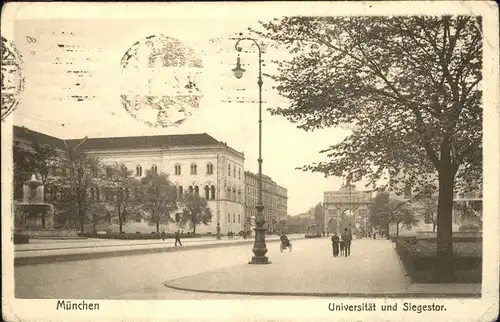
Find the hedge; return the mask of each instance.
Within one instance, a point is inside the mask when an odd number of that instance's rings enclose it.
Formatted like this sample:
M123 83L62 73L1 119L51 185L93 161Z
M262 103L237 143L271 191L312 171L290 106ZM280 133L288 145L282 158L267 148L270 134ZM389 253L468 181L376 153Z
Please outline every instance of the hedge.
M415 238L395 238L396 250L400 258L407 273L414 283L442 283L434 273L437 266L437 257L435 252L426 251L424 243L431 243L436 241L420 241ZM479 283L482 279L482 253L471 253L464 255L454 252L453 264L455 268L455 279L451 282L468 283ZM478 243L477 239L476 241L470 241L465 243ZM460 242L464 243L461 239Z

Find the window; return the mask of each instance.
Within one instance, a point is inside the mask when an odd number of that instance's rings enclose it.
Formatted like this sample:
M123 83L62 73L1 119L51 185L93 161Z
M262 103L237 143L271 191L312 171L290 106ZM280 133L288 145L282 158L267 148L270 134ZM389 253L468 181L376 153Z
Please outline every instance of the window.
M136 167L136 176L142 176L142 166L138 165Z
M194 188L194 192L195 196L199 196L199 187L196 185Z
M180 186L178 188L178 196L179 198L183 198L183 188L184 187Z
M232 165L228 164L228 176L232 175L231 174L231 166Z
M209 163L207 165L207 175L212 175L213 173L213 164Z
M238 201L242 201L241 189L238 189Z
M240 214L238 214L238 223L242 222L240 221L241 219L240 218Z
M237 168L233 167L233 177L236 178L236 169Z
M176 164L175 167L175 175L181 175L181 166L180 164Z
M191 164L191 175L196 175L197 173L197 165L195 164Z
M157 166L156 165L152 165L151 169L152 173L157 174Z
M208 200L210 199L210 189L208 185L206 185L204 189L205 191L205 199Z
M107 166L106 169L106 173L107 177L111 177L112 175L112 168L109 166Z
M188 190L189 194L193 194L194 188L193 190L193 186L189 186Z
M212 185L210 189L211 195L211 199L215 199L216 198L215 194L216 196L215 190L216 190L214 185Z
M238 179L241 179L241 169L238 169Z
M233 214L233 223L236 223L235 218L236 218L234 212Z

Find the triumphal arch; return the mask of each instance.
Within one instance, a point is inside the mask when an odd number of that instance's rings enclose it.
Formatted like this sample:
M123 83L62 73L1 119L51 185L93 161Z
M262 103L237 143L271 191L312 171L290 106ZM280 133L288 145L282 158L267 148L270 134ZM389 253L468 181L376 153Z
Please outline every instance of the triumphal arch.
M326 231L339 233L345 229L343 228L350 228L354 231L368 230L369 224L369 216L370 206L372 203L372 191L357 191L355 185L347 183L342 185L342 187L337 191L324 191L325 226Z

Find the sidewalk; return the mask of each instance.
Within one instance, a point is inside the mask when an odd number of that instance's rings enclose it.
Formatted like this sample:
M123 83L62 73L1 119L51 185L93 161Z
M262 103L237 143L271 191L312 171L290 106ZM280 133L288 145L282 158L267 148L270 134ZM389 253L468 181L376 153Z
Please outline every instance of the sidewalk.
M75 240L71 241L65 240L48 240L38 239L29 244L15 245L14 258L14 266L48 263L63 261L85 260L106 257L131 255L164 252L180 251L192 249L196 249L222 247L255 243L253 238L245 239L238 237L231 239L224 237L220 241L213 237L191 238L181 239L183 247L174 247L174 239L167 239L163 242L161 239L149 240L125 240L95 239ZM279 236L266 236L266 242L278 242ZM291 235L290 239L303 239L304 235Z
M411 284L409 279L405 275L405 271L391 242L386 240L358 240L353 242L352 256L333 258L330 245L321 241L316 242L311 240L296 243L292 252L277 253L269 255L272 263L268 265L243 265L195 275L166 282L165 286L172 289L196 292L226 294L284 296L296 296L389 297L475 297L480 296L481 288L480 284Z

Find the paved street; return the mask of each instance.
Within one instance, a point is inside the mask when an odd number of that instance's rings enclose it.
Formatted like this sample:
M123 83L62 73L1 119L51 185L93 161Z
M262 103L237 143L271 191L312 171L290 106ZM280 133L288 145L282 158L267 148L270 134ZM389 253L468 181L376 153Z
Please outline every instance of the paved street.
M173 290L163 284L191 290L216 290L241 292L252 291L256 293L277 292L321 293L364 294L418 292L418 285L409 286L392 244L386 240L354 240L352 248L352 256L347 258L333 258L331 254L331 246L328 238L293 240L294 252L280 253L278 243L268 243L268 254L273 263L269 265L250 265L246 264L252 255L251 245L241 245L219 248L198 249L167 253L160 253L97 259L91 260L20 266L15 268L16 297L25 298L119 299L192 299L247 298L251 295L211 294ZM472 286L464 285L460 291L477 291L478 285ZM426 292L432 293L433 289L426 288ZM446 288L439 290L447 293Z
M186 297L186 292L168 290L163 284L165 281L237 265L248 262L252 255L252 244L239 246L193 250L119 257L114 257L91 260L32 265L15 267L15 273L16 297L25 298L43 298L106 299L153 299L157 298L170 299L177 293L175 299L182 299ZM269 256L279 255L278 243L269 243ZM195 294L186 298L194 298L202 297L204 294ZM310 241L304 240L294 243L306 243Z

